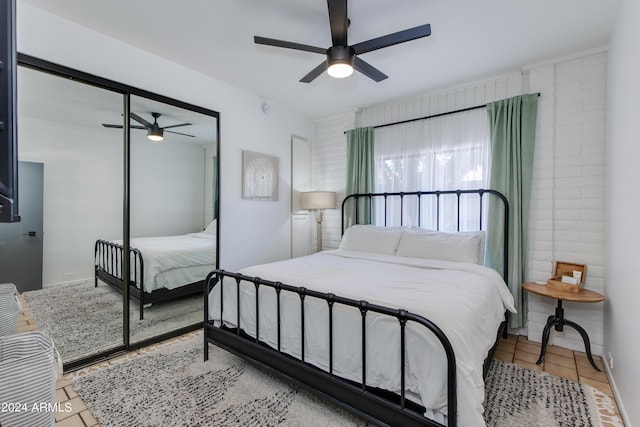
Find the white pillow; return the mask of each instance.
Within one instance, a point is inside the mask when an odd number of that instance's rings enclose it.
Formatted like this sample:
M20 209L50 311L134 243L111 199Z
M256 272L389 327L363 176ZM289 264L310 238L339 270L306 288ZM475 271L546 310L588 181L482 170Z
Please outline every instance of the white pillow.
M203 231L203 233L205 233L209 234L216 235L217 229L217 220L213 219L215 220L211 221Z
M340 244L340 249L355 251L370 252L392 255L395 254L399 242L404 230L402 227L386 227L370 225L354 225L345 231Z
M414 232L423 232L440 233L444 235L472 236L478 236L480 239L478 250L478 260L477 264L484 265L485 256L486 240L486 231L482 230L476 231L450 232L444 232L412 226L407 231Z
M484 232L456 232L452 233L429 231L420 231L413 229L404 233L401 238L396 253L397 256L424 258L449 261L473 263L483 265L484 263Z

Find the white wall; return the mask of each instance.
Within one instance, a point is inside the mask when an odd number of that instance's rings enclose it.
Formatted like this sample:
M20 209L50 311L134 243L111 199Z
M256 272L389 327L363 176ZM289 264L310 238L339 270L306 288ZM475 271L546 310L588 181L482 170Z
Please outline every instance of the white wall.
M309 139L314 130L312 121L273 102L269 114L263 113L261 105L264 100L260 97L224 83L40 10L18 1L18 50L24 53L220 112L221 146L221 216L221 267L232 270L255 263L288 258L290 254L290 139L293 133ZM241 153L243 148L280 157L280 196L278 202L262 202L241 200Z
M607 260L606 283L607 299L604 316L605 356L613 356L613 366L609 369L613 385L627 426L640 426L640 408L637 404L640 393L640 365L637 358L640 353L640 311L638 305L640 301L640 287L638 281L638 243L640 239L640 228L637 223L640 210L640 200L638 196L638 160L640 156L640 140L638 136L638 120L640 116L640 52L637 47L640 36L640 2L633 0L623 0L610 44L608 86L607 176L606 184L607 204Z
M607 55L605 49L601 49L527 67L529 86L527 92L540 92L532 190L530 227L528 279L545 281L550 277L556 260L587 264L585 287L603 293L605 289L605 255L604 238L605 216L605 140L606 118L606 79ZM589 335L593 353L601 356L603 347L603 303L586 304L565 302L566 317L582 326ZM556 301L529 293L528 314L528 339L539 342L548 316L554 312ZM577 350L584 351L583 339L573 328L564 328L563 333L552 330L550 343Z
M201 231L206 226L204 217L205 213L204 203L205 183L205 149L201 146L185 143L173 143L169 137L160 144L150 143L144 135L137 134L131 138L131 169L130 182L131 200L130 211L131 217L130 232L132 238L139 237L178 235Z

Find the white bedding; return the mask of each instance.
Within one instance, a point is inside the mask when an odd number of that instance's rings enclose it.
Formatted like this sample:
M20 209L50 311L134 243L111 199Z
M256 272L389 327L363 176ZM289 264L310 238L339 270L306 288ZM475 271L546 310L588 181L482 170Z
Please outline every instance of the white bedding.
M216 245L216 236L205 233L192 233L184 235L136 238L130 240L130 247L138 249L142 254L144 266L143 273L145 291L150 292L157 289L164 288L171 290L195 282L204 280L209 272L215 269ZM131 267L133 275L133 263Z
M513 299L499 274L489 268L472 264L349 251L340 249L279 262L246 268L241 273L359 300L391 307L403 308L426 317L442 329L453 346L457 362L457 378L459 426L483 426L482 405L484 397L483 362L496 337L497 330L506 309L514 312ZM446 419L446 359L439 341L424 327L410 322L407 329L406 388L408 395L427 408L426 416L442 422ZM367 317L367 384L399 393L400 385L399 323L396 319L369 313ZM355 381L361 381L361 319L359 310L336 305L334 309L334 374ZM328 371L328 310L326 302L307 297L305 301L305 361ZM282 350L298 358L301 352L299 295L283 292L281 296ZM277 321L275 314L276 299L274 290L260 287L260 339L273 347L277 348ZM255 285L243 283L241 294L241 329L255 337ZM224 321L227 326L236 327L235 280L224 281ZM218 285L209 296L210 319L219 325L220 309L220 296Z

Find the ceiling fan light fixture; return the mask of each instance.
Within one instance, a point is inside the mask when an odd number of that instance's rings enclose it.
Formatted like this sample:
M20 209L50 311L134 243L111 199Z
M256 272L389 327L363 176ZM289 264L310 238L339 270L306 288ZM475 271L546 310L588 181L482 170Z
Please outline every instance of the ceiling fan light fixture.
M351 47L337 46L330 47L327 52L327 60L328 66L327 71L330 76L336 78L344 78L350 76L354 70L353 65L355 56L355 52Z
M353 68L350 64L340 63L334 63L329 66L327 71L330 76L336 78L345 78L353 74Z
M150 129L147 133L147 138L152 141L157 142L159 142L163 140L163 132L162 130L158 130Z

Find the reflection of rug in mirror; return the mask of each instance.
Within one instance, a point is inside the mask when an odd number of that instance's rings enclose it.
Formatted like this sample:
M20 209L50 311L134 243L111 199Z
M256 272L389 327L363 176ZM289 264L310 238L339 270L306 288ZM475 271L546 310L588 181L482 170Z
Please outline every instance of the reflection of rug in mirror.
M202 353L202 332L198 331L176 339L115 360L109 364L72 373L73 386L92 413L103 426L139 425L304 426L363 426L368 424L352 415L258 369L226 351L210 344L210 360L204 363ZM580 426L623 426L619 416L614 413L613 400L589 386L509 363L495 360L491 367L486 381L485 420L488 427L519 426L535 427Z
M96 289L93 279L66 284L49 286L41 290L25 292L24 297L39 327L51 336L64 361L68 361L122 344L122 293L100 282ZM130 308L131 341L133 342L203 321L202 296L196 295L160 303L155 303L144 310L144 319L140 322L137 302L132 301Z

